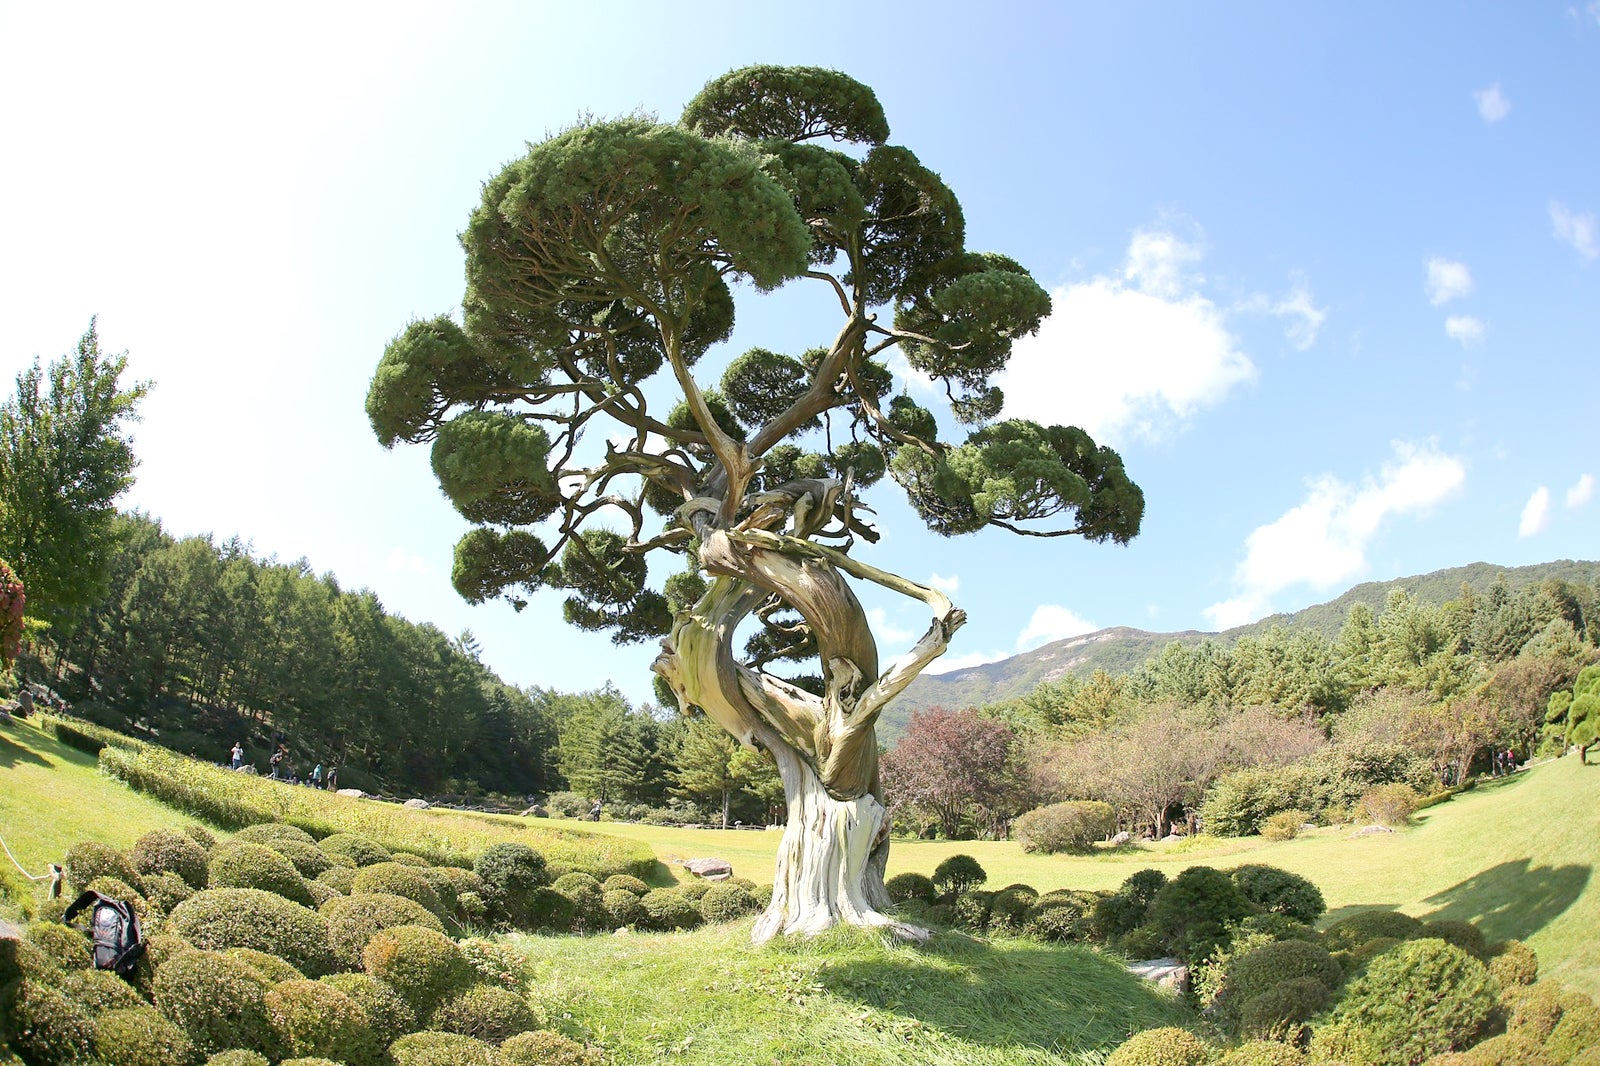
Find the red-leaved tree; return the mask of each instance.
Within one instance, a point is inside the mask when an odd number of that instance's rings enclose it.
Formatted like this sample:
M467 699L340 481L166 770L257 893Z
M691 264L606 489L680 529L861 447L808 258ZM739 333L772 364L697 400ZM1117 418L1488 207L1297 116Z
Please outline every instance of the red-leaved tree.
M1009 725L981 717L975 710L951 711L936 708L914 713L905 736L882 758L881 771L887 793L894 798L895 807L935 818L947 839L957 837L969 807L988 828L1001 825L1017 812L1018 793L1012 759L1018 739Z

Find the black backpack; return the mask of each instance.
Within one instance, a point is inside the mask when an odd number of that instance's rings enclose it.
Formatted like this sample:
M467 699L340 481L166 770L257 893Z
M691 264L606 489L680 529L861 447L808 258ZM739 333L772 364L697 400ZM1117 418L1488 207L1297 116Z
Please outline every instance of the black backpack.
M76 926L90 937L93 947L93 961L96 969L112 971L130 980L145 949L136 915L128 904L86 889L63 913L63 923L70 923L71 919L84 910L89 910L91 919L89 926Z

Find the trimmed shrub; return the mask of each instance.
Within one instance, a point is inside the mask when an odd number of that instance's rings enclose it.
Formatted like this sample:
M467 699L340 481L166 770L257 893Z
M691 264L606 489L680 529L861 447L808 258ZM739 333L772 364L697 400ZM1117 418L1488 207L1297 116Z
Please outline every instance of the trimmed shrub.
M181 827L181 831L190 837L204 850L208 852L217 844L215 835L208 829L197 824L191 823Z
M932 904L938 896L931 878L923 874L912 872L905 872L889 878L885 883L885 889L891 900L897 904L916 899Z
M433 887L415 868L392 862L383 862L362 867L352 881L351 894L366 894L383 893L413 900L442 920L449 917L450 913L442 905Z
M483 897L494 920L525 928L533 926L534 894L552 881L544 857L525 844L506 842L487 847L474 861L473 870L483 882Z
M256 1052L243 1049L233 1049L215 1054L206 1060L205 1066L270 1066L268 1059Z
M1580 1052L1600 1046L1600 1009L1586 999L1575 997L1564 1001L1562 1015L1545 1043L1546 1051L1558 1062L1566 1062L1576 1058Z
M1401 783L1391 783L1377 786L1364 793L1356 804L1354 813L1358 820L1380 825L1396 827L1407 825L1421 803L1421 797L1411 786Z
M111 877L131 886L135 893L142 895L143 888L142 879L131 861L118 850L108 845L93 841L85 841L69 847L63 862L68 885L75 892L81 892L98 878Z
M1245 898L1255 907L1270 913L1282 915L1301 924L1314 923L1326 910L1326 902L1317 886L1302 876L1272 866L1261 864L1244 864L1231 871L1231 877Z
M1150 910L1150 924L1161 937L1166 949L1186 961L1196 964L1227 940L1230 928L1250 914L1250 903L1227 874L1206 866L1194 866L1184 870L1159 890Z
M499 1048L499 1061L502 1066L601 1066L603 1059L599 1051L585 1046L560 1034L544 1030L536 1030L509 1037Z
M305 882L308 893L311 895L315 908L319 909L324 904L333 899L340 897L345 894L320 881L310 880Z
M621 874L616 874L606 878L601 885L602 891L607 892L615 890L626 890L637 896L642 896L651 889L643 880L631 875Z
M328 923L318 913L275 894L248 888L208 889L177 906L167 921L170 928L196 948L220 951L233 947L252 948L284 959L308 976L318 976L329 968L330 959Z
M134 911L142 926L147 925L151 910L149 902L142 890L119 878L108 876L101 876L93 879L84 887L102 895L127 903Z
M1312 1057L1378 1066L1409 1066L1441 1053L1466 1049L1478 1038L1495 1008L1494 985L1484 965L1453 945L1434 939L1404 942L1372 960L1365 971L1351 981L1326 1024L1317 1026L1312 1043Z
M1231 959L1227 965L1216 998L1215 1008L1222 1018L1236 1025L1242 1017L1244 1008L1253 1000L1281 984L1299 979L1313 979L1323 986L1322 1005L1326 1004L1329 993L1340 985L1343 975L1340 966L1324 948L1304 941L1289 940L1266 943Z
M1506 1033L1478 1043L1462 1056L1470 1066L1562 1066L1562 1061L1535 1042L1523 1036Z
M580 933L588 933L615 928L611 923L611 916L604 903L604 897L599 881L587 874L574 872L564 875L556 880L551 889L563 895L571 902L573 910L572 929Z
M1304 1066L1305 1057L1296 1047L1274 1040L1250 1040L1228 1052L1217 1062L1216 1066Z
M93 969L66 972L56 987L73 1002L84 1007L92 1014L147 1005L134 987L113 972Z
M392 852L391 861L416 868L431 867L433 864L423 856L412 853L400 851Z
M332 866L316 876L315 880L329 887L342 894L348 895L352 893L354 880L359 871L358 867Z
M303 878L314 879L333 867L332 859L328 854L313 844L285 838L258 842L288 859Z
M678 929L689 929L699 924L701 916L694 902L675 889L653 889L638 900L645 917L639 924L650 929L664 931Z
M1323 932L1323 944L1331 952L1354 949L1367 942L1381 937L1402 940L1418 939L1422 934L1425 925L1419 920L1392 910L1370 910L1357 913L1330 924Z
M953 917L957 925L974 932L981 932L987 928L990 916L990 908L996 893L980 890L965 890L953 898Z
M275 955L249 948L228 948L223 954L250 967L270 985L290 980L304 979L304 974L289 963Z
M246 964L216 952L197 950L180 953L162 963L156 971L152 990L155 1005L160 1012L183 1029L202 1054L235 1048L258 1051L270 1057L277 1057L277 1048L262 1000L270 985Z
M401 1036L416 1029L418 1024L416 1014L391 986L367 973L340 973L324 976L320 980L342 993L365 1012L372 1031L381 1045L385 1047Z
M366 945L362 955L365 971L391 985L420 1018L426 1018L441 1001L465 989L475 982L476 974L455 943L439 931L419 926L402 926L377 932Z
M174 873L159 872L145 875L144 879L147 891L147 898L151 908L156 914L166 914L179 904L193 895L196 890L187 882Z
M318 1053L352 1066L380 1066L384 1046L378 1040L366 1011L334 986L313 980L293 979L276 984L266 992L263 1001L269 1022L286 1056L303 1056Z
M714 883L698 879L692 879L678 884L674 889L686 898L696 902L700 900Z
M1501 998L1502 1011L1506 1014L1508 1031L1526 1036L1538 1043L1546 1041L1560 1019L1562 1012L1562 991L1558 982L1542 981L1532 985L1503 988Z
M1050 854L1091 852L1094 842L1108 838L1116 830L1115 812L1109 804L1096 801L1069 801L1041 807L1023 814L1015 823L1016 837L1025 852Z
M1487 941L1482 932L1469 922L1453 920L1439 920L1425 923L1420 938L1434 938L1443 940L1456 946L1481 961L1487 961L1489 957Z
M522 989L532 975L528 957L509 943L485 938L472 938L458 942L458 947L483 982L518 991Z
M29 976L6 990L0 1008L0 1017L9 1023L9 1044L27 1066L52 1066L59 1063L76 1063L88 1058L93 1039L93 1025L87 1013L59 990Z
M315 846L317 842L313 836L301 828L281 822L264 822L248 826L240 830L233 836L232 840L268 845L283 841Z
M641 897L626 889L611 889L603 892L602 900L614 927L633 926L647 916L640 901Z
M1205 1066L1213 1056L1211 1047L1188 1030L1172 1027L1162 1027L1143 1031L1135 1034L1113 1051L1106 1061L1106 1066Z
M1236 1027L1243 1036L1293 1044L1302 1043L1306 1034L1307 1022L1327 1008L1333 997L1328 986L1313 976L1291 979L1264 990L1244 1003L1238 1013Z
M998 933L1020 933L1039 897L1037 891L1027 885L1012 885L995 892L989 904L988 917L988 929Z
M165 873L176 875L191 888L197 890L207 888L208 862L206 850L185 833L173 830L158 829L147 833L138 839L130 850L128 857L135 869L143 876Z
M356 969L361 965L362 953L373 936L381 930L406 926L420 926L443 934L444 926L437 917L416 901L385 893L358 893L329 900L319 911L327 924L329 949L337 965L344 969Z
M462 893L469 892L477 893L481 897L485 886L481 878L473 870L452 866L430 867L432 876L450 884L454 893L458 896Z
M601 890L600 882L589 874L578 872L572 872L563 875L555 880L551 886L556 890L569 895L577 888L591 888L597 891Z
M255 889L273 893L306 907L313 906L313 898L305 886L303 878L288 859L264 845L235 840L219 846L211 853L209 871L210 883L213 888Z
M97 1058L117 1066L189 1066L198 1061L199 1056L192 1042L181 1028L164 1017L153 1007L142 1004L136 1007L112 1010L94 1019L94 1038Z
M354 862L358 866L367 866L393 859L390 851L377 842L359 834L347 833L335 833L317 842L317 846L328 855L335 857L341 856Z
M390 1045L389 1054L396 1066L496 1066L496 1050L486 1043L463 1035L429 1030L410 1034L400 1038Z
M957 854L947 858L937 865L932 878L935 886L941 896L953 898L984 883L988 876L976 859L964 854Z
M1512 939L1495 943L1490 949L1489 970L1503 989L1515 986L1533 984L1538 975L1538 960L1535 952L1520 940Z
M705 921L713 923L730 922L754 913L758 910L754 896L744 886L731 884L713 885L700 900L700 911Z
M1259 833L1265 840L1282 841L1293 839L1298 836L1305 824L1310 821L1310 816L1302 810L1292 809L1273 814L1261 821Z
M532 931L559 933L569 932L573 930L577 915L575 906L569 898L549 887L535 889L529 902L525 928Z
M179 936L162 933L145 937L145 948L137 963L134 975L134 984L146 998L150 996L155 973L164 962L181 953L196 950L194 946Z
M538 1024L539 1018L523 997L505 988L486 984L480 984L467 989L442 1003L434 1012L429 1023L432 1029L461 1034L493 1044L499 1044L512 1035L532 1029Z
M49 957L57 967L68 970L87 969L93 964L92 943L84 933L57 922L34 922L29 924L26 930L28 941Z
M756 901L759 909L764 911L770 906L774 891L774 886L769 884L767 885L760 885L752 890L752 894Z
M1050 942L1083 942L1089 940L1093 932L1092 913L1101 898L1090 893L1072 892L1052 892L1038 898L1033 904L1023 926L1024 934L1038 940Z

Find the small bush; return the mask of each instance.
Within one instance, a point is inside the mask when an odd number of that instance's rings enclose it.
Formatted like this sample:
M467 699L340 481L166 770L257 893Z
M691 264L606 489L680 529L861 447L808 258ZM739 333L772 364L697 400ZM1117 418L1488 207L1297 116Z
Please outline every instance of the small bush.
M1226 941L1230 928L1250 914L1250 903L1227 874L1205 866L1195 866L1186 869L1159 890L1151 907L1150 924L1161 936L1166 949L1185 961L1197 963Z
M1435 1055L1467 1048L1478 1038L1496 1005L1493 983L1485 967L1460 949L1436 939L1403 942L1376 958L1349 984L1326 1024L1318 1026L1313 1036L1312 1057L1388 1066L1407 1066Z
M418 1024L416 1014L391 986L367 973L339 973L325 976L319 980L342 993L365 1012L374 1035L381 1045L386 1047L401 1036L416 1029Z
M1305 1057L1298 1049L1285 1043L1270 1039L1250 1040L1231 1050L1218 1061L1216 1066L1304 1066Z
M250 967L269 984L275 984L289 980L304 979L304 974L286 961L274 955L248 948L228 948L223 954Z
M1469 922L1453 920L1440 920L1425 923L1421 938L1436 938L1455 945L1481 961L1487 961L1489 957L1487 941L1482 932Z
M73 845L68 849L63 862L68 885L74 892L80 892L98 878L109 877L122 881L139 894L143 893L142 879L132 862L117 849L99 842L87 841Z
M1307 1022L1327 1008L1333 997L1329 988L1323 981L1313 977L1292 978L1264 990L1244 1003L1238 1014L1236 1026L1239 1032L1246 1037L1298 1044L1305 1039Z
M1600 1047L1600 1009L1586 999L1578 1001L1569 1000L1563 1004L1562 1015L1545 1043L1546 1050L1558 1062L1566 1062L1577 1058L1580 1052Z
M56 987L73 1002L85 1008L92 1014L146 1005L134 987L113 972L93 969L73 970L63 975Z
M688 899L697 902L707 893L714 883L698 879L691 879L678 884L674 889Z
M415 868L395 862L382 862L362 867L352 881L351 894L364 894L383 893L413 900L442 921L451 914L443 907L437 893L429 882Z
M1310 816L1304 811L1292 809L1272 814L1260 823L1260 835L1267 840L1278 841L1291 840L1298 836L1305 824L1310 820Z
M210 830L197 824L191 823L182 826L181 830L193 840L204 850L208 852L216 845L216 837Z
M516 991L521 990L531 976L528 957L508 943L484 938L471 938L457 943L464 956L482 981Z
M1012 885L995 892L989 903L988 914L988 928L995 933L1020 933L1039 897L1037 891L1030 886Z
M234 947L250 948L283 958L309 977L322 974L330 965L328 923L318 913L269 892L244 888L223 888L203 891L176 907L167 921L171 930L197 948L219 951Z
M1367 942L1380 937L1401 940L1415 939L1421 936L1424 926L1419 920L1392 910L1370 910L1356 913L1331 924L1323 932L1323 942L1330 952L1354 949Z
M324 884L342 894L349 895L353 890L354 879L359 871L357 867L330 866L330 868L317 875L315 881Z
M141 876L165 873L174 874L183 880L190 888L198 890L207 887L208 871L207 851L187 834L180 831L160 829L149 832L139 838L130 850L128 858Z
M1106 1060L1106 1066L1204 1066L1212 1057L1212 1048L1188 1030L1172 1027L1163 1027L1136 1033L1116 1049Z
M313 844L285 838L258 842L286 858L303 878L314 879L333 867L332 857Z
M1398 827L1408 824L1413 814L1417 811L1421 798L1413 788L1403 783L1390 783L1373 788L1361 796L1355 807L1355 814L1358 820L1379 825Z
M641 897L626 889L611 889L603 892L602 900L614 927L633 926L647 916L640 901Z
M1501 1005L1507 1020L1507 1031L1526 1036L1538 1043L1546 1041L1560 1019L1562 1012L1560 983L1549 981L1542 981L1531 985L1502 988Z
M609 892L615 890L626 890L637 896L642 896L651 889L643 880L631 875L621 874L616 874L608 877L601 883L602 892Z
M267 845L279 841L288 841L315 846L316 841L313 836L301 828L281 822L264 822L242 828L234 835L233 840Z
M198 1060L196 1049L184 1031L150 1006L142 1004L136 1007L118 1009L102 1014L94 1020L94 1038L97 1058L117 1066L186 1066Z
M503 1066L601 1066L603 1060L599 1051L585 1046L555 1032L536 1030L511 1037L501 1045L499 1063Z
M1270 942L1235 957L1227 964L1216 1000L1216 1010L1223 1019L1236 1025L1242 1019L1245 1008L1256 998L1285 983L1301 979L1313 979L1325 989L1318 1005L1311 1013L1325 1005L1332 990L1339 986L1343 975L1340 966L1323 947L1302 941L1289 940ZM1308 1013L1294 1021L1303 1021L1309 1017Z
M563 875L555 880L551 886L556 890L569 895L576 889L583 888L591 888L597 890L601 890L600 882L589 874L578 872L571 872Z
M1106 838L1116 831L1115 813L1111 805L1096 801L1072 801L1053 804L1030 811L1018 818L1015 827L1016 836L1025 852L1046 854L1073 853L1081 854L1090 852L1095 842Z
M205 1066L270 1066L268 1059L256 1052L243 1049L233 1049L215 1054L206 1060Z
M719 884L711 887L700 901L700 910L705 922L718 923L733 921L758 911L754 896L743 886L732 884Z
M434 1012L430 1022L432 1029L461 1034L493 1044L499 1044L512 1035L532 1029L538 1024L538 1017L523 997L503 987L482 984L467 989L442 1003Z
M440 933L444 932L443 922L415 900L384 893L357 893L327 901L319 912L327 924L329 949L337 965L346 970L360 967L362 954L372 937L381 930L412 925L424 927Z
M1519 1035L1506 1033L1484 1040L1463 1054L1467 1066L1562 1066L1562 1061L1556 1058L1537 1043Z
M317 842L317 846L327 854L333 857L344 857L363 867L391 860L392 856L389 850L377 842L359 834L347 833L335 833Z
M434 1031L423 1031L403 1036L390 1045L389 1054L396 1066L497 1066L495 1049L487 1043L459 1034Z
M572 928L576 933L589 933L612 929L611 916L605 905L599 881L587 874L574 872L564 875L556 880L551 889L567 897L572 906Z
M1513 939L1496 943L1490 950L1489 970L1503 988L1533 984L1538 975L1538 960L1534 951L1521 941Z
M332 985L305 979L290 979L276 984L266 992L263 1001L269 1021L281 1047L288 1056L320 1054L353 1066L380 1066L383 1051L364 1008Z
M1247 901L1263 911L1284 916L1297 923L1312 924L1326 911L1326 904L1322 894L1315 884L1299 875L1264 864L1244 864L1231 871L1231 877Z
M1024 934L1035 939L1050 942L1085 942L1092 936L1093 930L1091 915L1100 898L1088 893L1056 893L1052 892L1034 901L1023 927Z
M986 891L968 889L955 896L953 902L953 915L955 923L965 929L975 932L983 932L988 926L991 906L996 893Z
M774 891L774 885L760 885L752 889L752 894L756 901L757 905L760 910L764 911L770 906Z
M898 904L914 899L920 900L931 904L938 896L931 878L923 874L912 872L905 872L889 878L885 883L885 889L891 900Z
M196 890L176 874L163 872L144 875L148 903L155 914L167 914L180 903L192 896Z
M74 1063L87 1058L93 1039L93 1025L88 1013L65 997L61 991L29 976L5 991L5 1011L0 1011L0 1019L9 1022L9 1044L27 1066L51 1066L58 1063Z
M421 1018L426 1018L440 1002L470 986L477 976L455 943L439 931L419 926L402 926L379 931L371 938L363 952L364 967L367 972L389 984Z
M1132 960L1147 960L1163 957L1167 951L1165 936L1152 925L1142 925L1110 941L1113 948Z
M26 929L28 941L49 957L57 967L68 970L88 969L93 963L92 943L83 932L56 922L32 922Z
M407 852L397 851L392 853L391 860L415 868L427 868L433 865L423 856Z
M941 896L953 898L984 883L988 876L976 859L964 854L958 854L949 857L938 864L933 875L933 882Z
M641 925L650 929L664 931L678 929L689 929L699 924L701 916L695 902L674 889L655 889L645 894L639 901L644 917Z
M211 853L209 869L210 884L214 888L254 889L273 893L306 907L313 906L313 899L300 874L288 859L266 846L236 839L218 847Z
M269 984L247 965L216 952L197 950L175 955L158 966L153 983L153 1001L162 1014L182 1028L202 1054L241 1047L276 1058L277 1048L263 1002Z
M522 928L534 927L532 910L536 892L552 881L544 857L527 845L513 842L505 842L489 846L474 861L473 870L483 882L483 897L494 920Z

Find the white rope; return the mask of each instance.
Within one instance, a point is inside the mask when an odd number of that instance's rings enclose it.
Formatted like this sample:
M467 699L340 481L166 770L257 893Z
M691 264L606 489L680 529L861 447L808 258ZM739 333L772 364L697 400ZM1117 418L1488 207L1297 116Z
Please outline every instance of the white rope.
M49 864L49 874L35 876L30 874L24 869L11 852L3 837L0 837L0 849L3 849L7 857L24 877L34 882L51 881L50 895L53 899L60 894L60 885L63 874L62 868L55 864Z

